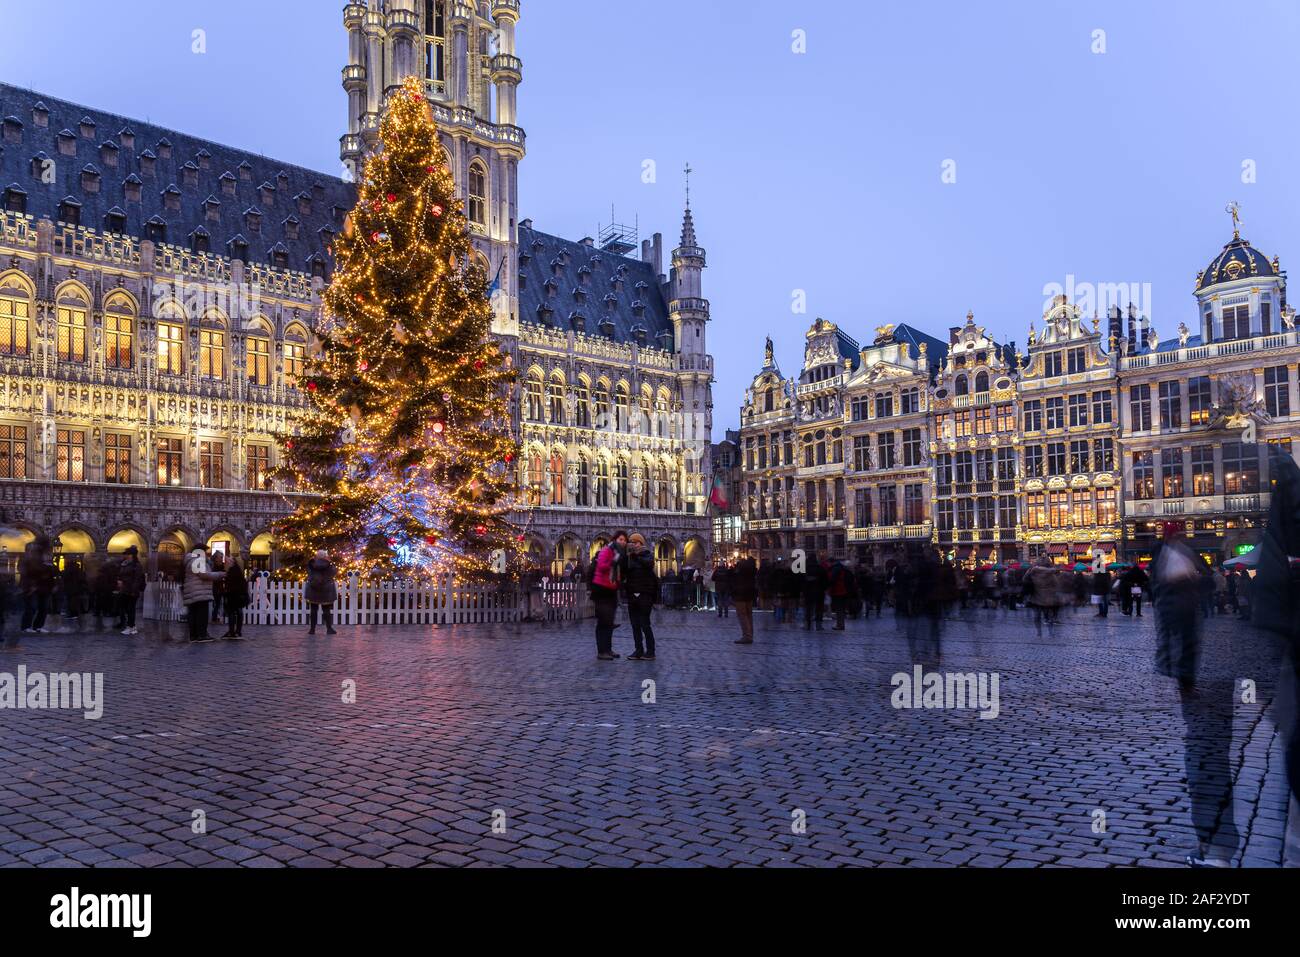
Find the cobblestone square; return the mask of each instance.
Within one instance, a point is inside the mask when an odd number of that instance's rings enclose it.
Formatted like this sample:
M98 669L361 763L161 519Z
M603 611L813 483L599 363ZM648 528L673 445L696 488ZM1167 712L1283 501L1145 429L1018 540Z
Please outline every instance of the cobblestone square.
M1095 618L1085 609L1038 637L1026 612L973 610L945 621L942 670L1000 674L999 714L988 721L972 709L894 709L890 677L913 669L906 638L893 616L848 622L846 631L807 632L758 614L754 646L735 646L736 622L710 613L657 611L659 657L652 662L595 661L590 625L343 629L336 638L309 638L297 629L252 629L250 642L187 645L152 622L139 638L77 634L27 636L0 659L0 671L103 672L105 705L101 720L67 710L0 710L0 864L55 866L357 867L439 865L697 865L1089 867L1180 866L1195 840L1189 824L1182 756L1182 723L1174 690L1152 672L1152 619ZM1234 737L1237 812L1246 865L1275 866L1282 860L1287 804L1277 737L1263 713L1239 709ZM1207 626L1210 645L1229 640L1240 623L1218 618ZM625 623L615 633L615 650L631 650ZM1105 832L1093 832L1097 809L1105 813ZM355 703L344 702L347 682L355 682Z

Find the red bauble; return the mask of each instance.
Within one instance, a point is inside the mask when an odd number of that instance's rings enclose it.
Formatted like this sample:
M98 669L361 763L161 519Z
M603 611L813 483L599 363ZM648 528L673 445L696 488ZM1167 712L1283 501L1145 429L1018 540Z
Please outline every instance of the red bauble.
M484 361L480 359L475 361L474 366L476 370L482 370L484 366Z
M475 533L481 536L485 534L487 530L485 526L481 525L475 527Z
M318 385L313 381L308 381L307 387L309 391L313 392L317 391Z
M439 205L435 204L431 208L431 213L435 218L440 217L443 213L443 207Z
M436 546L439 540L436 536L429 535L431 536L426 536L425 540L426 544L432 546Z
M440 421L435 421L432 426L432 430L437 434L443 434L445 427L444 423Z
M368 362L364 360L361 360L358 365L359 370L363 372L367 371L369 367Z
M386 194L386 199L388 203L393 203L397 200L396 194L392 193Z
M285 442L286 449L290 449L294 448L294 442L291 440Z
M505 455L504 462L509 463L513 461L514 457L513 453L508 453Z

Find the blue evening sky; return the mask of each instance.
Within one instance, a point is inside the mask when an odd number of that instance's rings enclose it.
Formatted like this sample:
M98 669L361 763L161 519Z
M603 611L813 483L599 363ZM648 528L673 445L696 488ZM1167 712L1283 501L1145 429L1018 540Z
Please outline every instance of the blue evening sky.
M517 45L525 68L519 108L530 152L521 167L521 214L546 231L580 239L615 213L676 245L683 199L682 166L694 166L692 197L700 241L710 253L704 292L714 305L709 347L716 358L715 435L736 424L743 390L761 363L763 336L770 333L786 375L798 369L804 329L820 314L863 341L882 323L909 322L942 337L971 310L996 336L1024 342L1028 323L1041 317L1046 283L1150 283L1148 309L1162 338L1172 337L1180 320L1193 324L1192 279L1231 236L1225 203L1241 201L1245 236L1286 268L1300 241L1284 224L1297 221L1297 45L1300 3L1276 0L1233 6L1203 0L1095 2L779 2L775 0L524 0ZM346 107L340 80L346 44L339 0L230 0L209 4L163 0L1 0L5 30L0 79L333 173ZM207 53L190 52L195 28L206 30ZM807 314L790 309L795 289L807 292ZM656 161L657 182L642 183L643 161ZM806 31L806 54L792 53L794 30ZM1105 54L1092 53L1094 30L1105 30ZM946 160L955 161L956 183L940 180ZM1242 183L1245 161L1253 161L1256 182Z

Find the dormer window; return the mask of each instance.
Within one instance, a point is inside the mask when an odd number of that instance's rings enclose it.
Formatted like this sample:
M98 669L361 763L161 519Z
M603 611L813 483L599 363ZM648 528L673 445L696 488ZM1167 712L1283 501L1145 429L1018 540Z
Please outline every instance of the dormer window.
M100 145L100 157L105 166L115 168L118 164L119 147L113 141L106 141Z
M167 226L165 221L157 216L153 216L146 224L146 238L151 241L157 243L162 243L166 242L166 236Z
M261 227L262 213L256 206L247 208L244 212L244 216L246 227L251 232L260 233Z
M321 247L329 250L332 246L335 234L335 230L328 226L322 226L317 232L320 242Z
M639 319L644 317L645 311L645 305L641 300L637 300L632 303L632 310L635 317Z
M124 196L125 200L132 202L140 202L142 193L142 181L136 174L132 173L124 180L123 185Z
M174 184L170 184L162 193L162 197L165 209L172 211L178 211L181 206L181 190Z
M575 301L579 303L584 303L586 300L586 293L581 287L575 287L572 291L572 296Z
M547 325L551 325L551 318L553 315L553 310L548 303L540 303L537 308L537 315L540 322Z
M299 214L306 216L311 215L312 203L312 195L305 191L300 193L295 197Z
M617 305L618 300L616 296L611 293L606 295L603 300L607 312L613 312Z
M252 165L246 161L241 162L237 168L240 181L251 181L252 175Z
M260 203L270 206L274 206L276 187L268 182L264 182L259 188Z
M48 128L49 118L49 110L43 102L39 101L33 106L32 117L33 124L37 127L42 128Z
M286 239L291 240L297 240L299 236L300 222L296 216L291 216L282 223Z
M164 138L157 143L157 150L158 158L165 161L172 159L173 150L172 145L168 139Z
M214 195L209 195L204 203L205 218L209 221L215 222L220 220L221 202Z
M249 245L242 235L238 235L230 240L228 244L229 255L231 259L236 259L242 261L247 262L248 251Z
M323 201L325 194L325 190L323 185L319 182L314 182L311 187L312 199L316 201Z
M199 171L197 164L192 160L186 162L182 168L182 182L184 186L192 188L198 185Z
M557 277L562 273L564 266L562 258L556 256L550 263L552 275Z
M156 157L152 150L147 149L139 156L140 170L141 174L145 176L151 176L154 174Z
M558 285L554 277L548 279L544 285L545 292L548 298L556 294Z
M521 268L527 265L527 264L532 258L531 252L525 249L520 251L519 263Z
M326 274L326 264L324 258L319 254L315 254L310 261L310 273L313 278L324 278Z
M91 139L95 137L96 124L94 120L88 116L81 119L79 125L79 129L81 137L87 139Z
M190 248L193 253L209 253L211 246L210 234L204 227L200 226L190 235Z
M638 346L645 346L647 342L647 330L643 325L638 325L633 328L632 332L634 340ZM770 391L768 394L770 400Z
M225 171L219 178L223 194L230 196L235 196L237 185L237 180L234 174L229 171Z
M277 173L276 180L277 189L286 189L289 184L289 175L284 171L282 170Z
M115 206L104 216L104 230L107 232L121 234L126 231L126 214L121 208Z
M580 282L584 287L589 283L592 270L588 266L584 266L579 269L578 273Z
M201 148L196 155L199 167L205 170L210 168L211 158L211 153L205 148Z
M7 187L4 192L4 208L6 212L26 213L27 205L27 193L16 183Z
M648 284L643 281L639 281L635 286L634 289L639 299L644 297L645 293L649 288Z
M128 127L118 132L118 137L119 145L124 149L133 150L135 146L135 133Z
M80 226L82 204L70 195L59 202L58 213L58 219L62 222L74 226Z
M72 156L76 154L76 136L71 130L65 129L56 134L56 138L58 150L61 155Z
M599 330L602 335L612 339L615 333L615 325L612 320L605 318L599 323Z
M283 269L288 268L288 254L287 249L281 242L274 245L269 252L269 261L272 266Z
M337 225L342 225L347 214L347 209L339 205L335 204L331 206L331 213L332 221Z
M44 183L46 176L47 169L51 175L50 178L53 178L54 167L50 160L49 155L42 151L36 154L32 159L30 169L32 177L41 179Z
M88 164L82 168L81 175L81 187L84 192L91 193L98 193L100 189L101 174L97 167L92 164Z
M586 324L585 316L581 313L576 311L569 314L569 323L572 329L577 332L585 332Z

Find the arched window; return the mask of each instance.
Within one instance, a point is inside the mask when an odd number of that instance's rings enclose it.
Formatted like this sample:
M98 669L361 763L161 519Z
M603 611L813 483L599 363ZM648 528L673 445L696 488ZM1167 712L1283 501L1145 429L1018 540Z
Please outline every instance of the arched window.
M270 370L270 338L264 334L248 335L246 342L247 363L246 372L249 384L262 387L268 387L271 383Z
M199 341L199 374L202 378L216 380L224 378L226 342L224 329L215 325L206 325L200 328Z
M615 397L615 428L619 431L627 431L629 422L629 399L628 390L625 384L620 383L616 388Z
M589 461L586 456L580 455L578 459L575 494L575 504L582 507L590 505L590 493L591 473Z
M658 394L655 407L656 413L657 433L658 437L666 437L670 430L669 407L669 397L667 391L661 388Z
M629 505L629 466L626 459L620 458L616 464L615 471L615 507L626 509Z
M487 187L487 174L486 169L481 162L476 160L470 164L469 173L469 204L468 215L471 223L481 226L486 225Z
M562 374L556 373L551 376L548 386L548 403L550 415L551 424L562 425L567 424L564 407L564 382Z
M954 385L954 394L959 396L968 394L968 383L966 375L962 374L957 376Z
M976 374L975 381L975 393L981 393L989 391L989 377L986 371L981 370Z
M764 412L770 412L774 410L775 394L775 390L770 388L764 392Z
M563 453L557 450L552 452L550 459L550 472L549 476L550 490L550 505L563 505L565 501L565 490L564 486L565 476L565 461Z
M32 297L25 283L20 282L18 275L12 274L0 279L0 355L27 356L30 352L30 327L32 315Z
M87 330L88 306L78 293L65 297L60 297L56 307L57 327L57 339L56 344L58 360L68 362L85 362L87 358Z
M644 385L639 395L639 415L635 430L638 434L650 436L654 434L653 419L654 403L650 385Z
M157 367L159 372L172 375L181 375L184 370L183 348L184 336L183 313L175 304L169 304L161 310L157 324Z
M670 508L671 496L669 470L667 466L661 464L657 469L656 492L656 508L666 510Z
M535 370L530 373L525 386L525 418L530 421L539 422L543 421L544 416L543 405L543 385L540 371Z
M540 506L545 478L542 454L534 452L530 454L528 458L526 489L528 505L533 506Z
M609 463L607 458L602 457L597 460L596 489L596 506L604 508L610 505L610 476Z
M606 430L611 429L610 414L610 406L608 384L601 380L597 384L594 394L595 429Z
M639 486L638 504L641 509L650 509L652 505L652 484L649 465L643 464L639 466L636 474Z
M134 355L133 344L134 309L131 300L124 295L111 296L105 307L104 322L104 331L105 363L107 368L123 370L132 368Z
M591 398L588 380L580 377L575 387L576 409L576 426L582 428L591 428Z
M307 335L304 327L295 324L290 326L286 331L283 347L283 370L287 386L295 387L305 374L306 358L306 347Z

